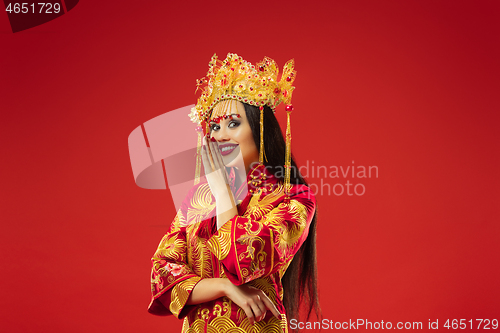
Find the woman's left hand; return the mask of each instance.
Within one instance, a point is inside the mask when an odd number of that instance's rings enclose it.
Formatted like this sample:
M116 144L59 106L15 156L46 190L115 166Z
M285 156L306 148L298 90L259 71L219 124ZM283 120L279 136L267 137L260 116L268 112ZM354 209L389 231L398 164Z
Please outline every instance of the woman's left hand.
M252 325L256 322L263 320L266 316L267 311L270 311L279 320L281 319L281 315L276 307L266 294L261 290L252 286L245 284L238 286L233 285L228 279L225 284L224 293L229 298L241 308L242 308L248 318L251 325Z

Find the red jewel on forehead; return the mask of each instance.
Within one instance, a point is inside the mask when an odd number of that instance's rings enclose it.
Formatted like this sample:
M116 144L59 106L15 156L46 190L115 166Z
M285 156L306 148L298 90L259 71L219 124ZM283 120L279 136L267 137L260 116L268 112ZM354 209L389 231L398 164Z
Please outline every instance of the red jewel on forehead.
M219 124L221 120L239 118L241 118L241 116L242 115L233 113L234 114L228 115L224 115L217 117L214 118L210 120L210 122L214 122L218 124Z

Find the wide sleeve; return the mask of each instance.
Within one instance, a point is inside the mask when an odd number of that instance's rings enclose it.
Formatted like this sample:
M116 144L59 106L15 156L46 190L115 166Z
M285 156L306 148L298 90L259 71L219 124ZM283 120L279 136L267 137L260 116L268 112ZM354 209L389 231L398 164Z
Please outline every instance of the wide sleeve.
M179 318L183 318L188 312L189 307L186 303L194 287L202 278L194 274L187 262L187 249L185 219L185 215L180 208L172 224L169 231L162 239L152 259L151 283L152 295L152 299L147 312L158 315L168 315L172 314Z
M259 213L265 210L266 203L258 204L251 208L252 214L243 214L243 216L236 216L229 220L207 240L207 246L216 257L222 262L226 276L234 285L239 285L261 277L273 274L279 270L287 268L293 257L307 237L310 224L314 216L316 204L314 196L308 187L302 185L289 200L282 200L266 213Z

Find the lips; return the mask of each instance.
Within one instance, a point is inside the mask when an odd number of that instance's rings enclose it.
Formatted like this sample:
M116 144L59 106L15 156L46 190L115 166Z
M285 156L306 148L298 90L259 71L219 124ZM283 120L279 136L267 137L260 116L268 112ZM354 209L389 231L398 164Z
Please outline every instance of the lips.
M238 144L234 144L228 143L229 144L225 144L219 145L219 150L221 151L221 155L224 156L228 155L234 151L239 145Z

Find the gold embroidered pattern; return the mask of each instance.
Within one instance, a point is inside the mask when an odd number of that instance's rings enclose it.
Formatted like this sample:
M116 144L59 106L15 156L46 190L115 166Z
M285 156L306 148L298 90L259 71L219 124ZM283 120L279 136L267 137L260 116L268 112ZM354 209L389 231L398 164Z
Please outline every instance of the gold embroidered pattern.
M200 238L196 237L196 233L199 227L199 223L189 225L186 229L187 238L189 239L188 254L188 262L191 266L194 273L203 278L209 277L213 277L213 264L210 251L205 245L205 240Z
M288 253L290 249L294 247L297 241L302 234L307 224L307 212L306 207L296 200L291 199L288 203L282 203L280 204L263 218L263 224L273 227L278 231L279 241L277 245L279 250L283 254ZM293 217L288 219L294 222L292 223L285 224L285 214L289 214Z
M220 260L224 260L230 252L231 244L231 231L233 224L231 221L228 221L219 229L217 234L211 237L206 243L206 245L216 257Z
M190 325L183 325L183 333L202 333L206 332L211 333L282 333L288 333L286 315L282 314L280 321L273 316L270 317L267 322L264 320L257 322L253 325L251 325L248 318L245 318L238 326L228 318L223 316L216 317L207 323L206 330L205 329L205 320L201 319L197 319ZM190 327L186 329L185 327Z
M276 304L277 298L276 289L274 286L272 279L269 277L262 277L264 278L259 278L249 282L250 285L263 291L269 298L274 304Z
M186 303L191 291L194 287L201 279L200 277L193 277L176 284L172 289L171 298L170 311L176 316L178 316L180 312Z
M215 201L211 193L208 183L204 183L198 187L196 191L193 195L191 199L190 205L187 212L187 220L189 224L200 222L208 217L209 215L215 207Z
M152 267L153 273L160 274L151 280L153 293L155 294L155 284L159 284L160 288L164 287L162 282L160 282L160 276L168 276L168 282L174 281L173 277L169 275L170 270L166 267L168 262L175 262L182 263L186 262L186 243L184 237L179 237L181 230L179 225L183 220L183 216L180 209L170 227L170 232L165 235L160 242L156 252L152 258L153 268ZM182 274L188 273L188 269L184 269L181 271L177 271Z
M173 261L181 261L179 262L185 261L185 247L186 245L184 240L177 237L176 234L169 234L164 236L158 247L158 248L153 258L155 260L165 259L169 259Z
M275 208L275 202L279 199L284 196L284 188L282 184L277 184L273 190L266 193L266 195L262 196L262 192L260 189L257 194L253 195L243 216L258 219L262 218L265 214Z

